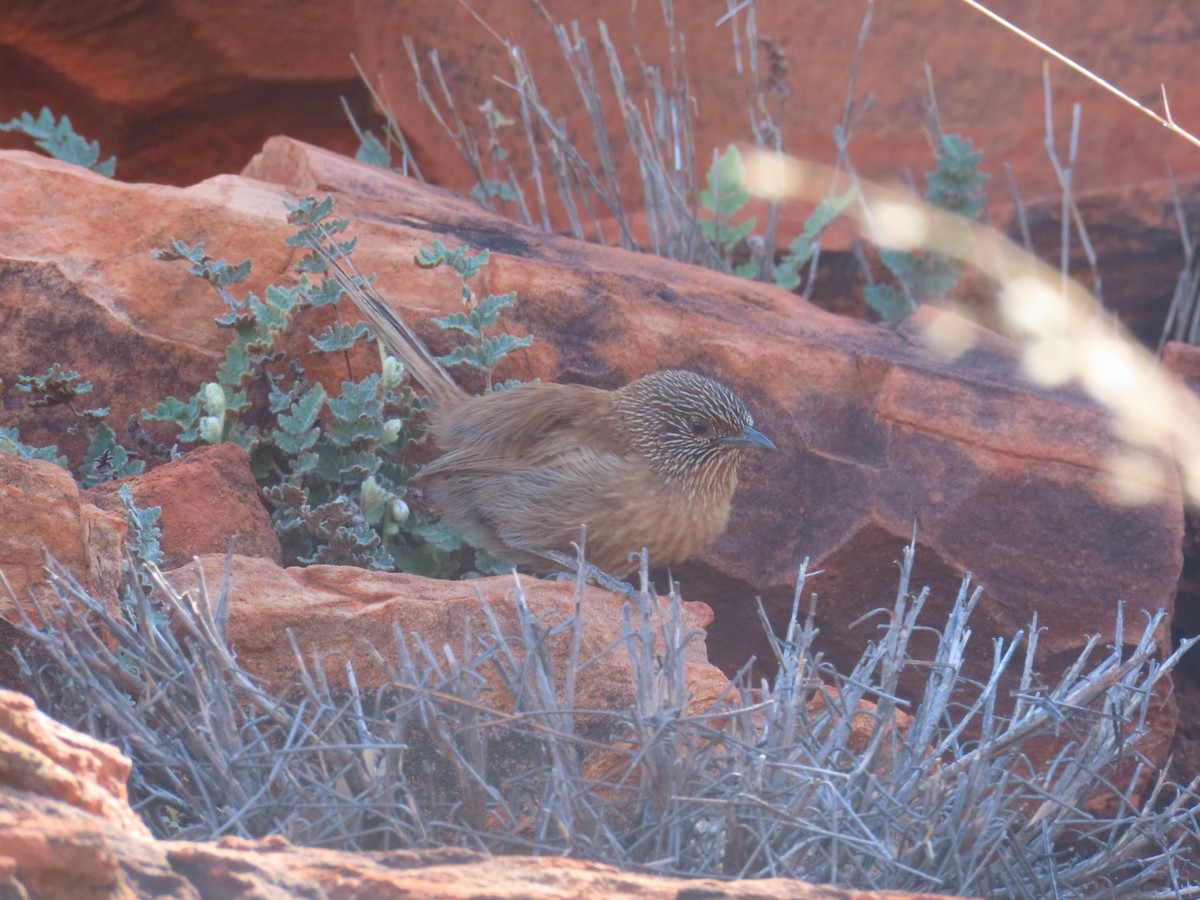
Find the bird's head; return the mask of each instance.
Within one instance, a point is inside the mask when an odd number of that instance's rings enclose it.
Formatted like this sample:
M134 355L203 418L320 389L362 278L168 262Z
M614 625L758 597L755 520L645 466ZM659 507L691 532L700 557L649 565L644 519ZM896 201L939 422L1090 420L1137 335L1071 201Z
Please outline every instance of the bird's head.
M617 407L635 450L647 458L655 470L671 480L693 481L733 476L743 455L750 449L775 449L774 443L753 428L753 418L740 399L729 389L713 379L685 370L666 370L641 377L618 391Z

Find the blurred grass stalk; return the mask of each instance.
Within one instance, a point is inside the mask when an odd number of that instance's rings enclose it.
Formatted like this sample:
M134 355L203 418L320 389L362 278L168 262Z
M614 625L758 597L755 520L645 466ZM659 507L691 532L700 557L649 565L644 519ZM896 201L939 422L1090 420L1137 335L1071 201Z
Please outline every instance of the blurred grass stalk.
M1173 460L1182 474L1187 500L1200 504L1200 400L1181 383L1164 372L1157 357L1132 339L1086 288L1059 270L1037 259L999 231L920 202L910 192L857 178L858 200L845 211L872 243L895 250L933 249L975 268L998 285L998 308L1011 336L1019 343L1023 370L1033 383L1049 389L1075 382L1112 415L1114 433L1122 444L1105 463L1117 499L1131 503L1150 502L1163 495L1173 479L1165 464ZM749 148L744 151L746 187L765 197L818 203L845 174L818 163ZM965 353L974 341L975 328L965 319L949 314L931 316L926 330L931 346L951 359Z

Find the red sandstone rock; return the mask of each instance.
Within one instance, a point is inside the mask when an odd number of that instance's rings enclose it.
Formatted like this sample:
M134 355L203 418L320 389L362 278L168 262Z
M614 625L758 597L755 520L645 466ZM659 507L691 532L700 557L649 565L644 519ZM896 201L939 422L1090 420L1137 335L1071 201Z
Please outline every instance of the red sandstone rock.
M39 619L28 599L30 592L40 593L48 589L43 567L46 553L65 566L94 597L115 606L121 575L121 557L127 529L123 516L108 513L82 500L80 490L70 473L51 462L21 459L0 451L0 568L17 600L35 622ZM6 651L22 644L22 638L12 625L21 620L9 592L0 587L0 644ZM8 651L0 654L0 688L18 685L17 662Z
M22 459L0 452L0 513L4 518L3 538L0 542L0 567L16 596L23 600L30 591L47 591L44 552L62 565L96 598L115 605L128 526L117 493L120 482L109 482L82 493L69 473L53 463ZM164 567L179 566L196 555L228 549L230 537L236 537L239 552L279 560L280 547L249 471L247 453L231 443L214 447L203 447L174 462L129 481L138 506L162 506ZM7 592L0 592L0 640L7 648L23 643L13 626L21 620ZM17 686L16 662L8 652L0 655L0 685ZM38 613L30 603L20 604L36 622Z
M1097 260L1097 270L1094 274L1077 237L1071 237L1070 274L1092 290L1097 274L1101 280L1102 302L1136 336L1150 348L1157 347L1179 275L1185 264L1175 205L1176 194L1190 223L1193 217L1189 212L1200 206L1200 181L1195 176L1178 178L1174 183L1162 179L1133 186L1113 187L1075 196L1077 205ZM1025 205L1035 255L1058 265L1061 249L1061 202L1056 198ZM1016 226L1007 212L1009 235L1017 236Z
M1058 192L1059 186L1045 151L1043 66L1046 55L963 4L919 0L901 5L876 4L858 76L857 114L870 97L870 107L854 125L850 154L862 175L893 178L904 168L918 175L932 168L925 112L929 102L925 65L931 66L941 129L967 135L987 153L993 198L1006 199L1009 190L999 165L1009 162L1025 198ZM579 95L549 24L532 10L497 0L479 0L468 8L430 2L395 5L382 0L360 0L358 22L359 58L369 75L380 74L390 100L430 179L465 192L476 181L456 154L444 152L449 141L416 96L411 63L397 48L403 35L412 37L421 56L436 48L460 114L484 133L478 107L490 98L511 118L520 119L519 101L496 79L515 80L505 49L475 18L526 51L542 103L564 122L577 147L590 158L593 138ZM1197 67L1189 39L1197 14L1179 4L1132 22L1121 0L1047 5L1031 0L1014 0L997 11L1161 113L1160 85L1165 81L1174 117L1183 124L1200 121L1200 103L1186 88ZM842 119L864 9L861 4L757 4L757 33L772 41L785 60L783 132L785 146L795 155L832 163L837 151L830 132ZM1084 105L1073 187L1086 191L1162 178L1169 157L1179 173L1200 171L1193 147L1078 74L1050 61L1056 139L1064 163L1074 103ZM685 37L687 77L698 115L694 148L705 169L713 149L749 139L748 93L734 66L733 35L724 4L674 4L676 27ZM583 9L562 0L544 4L554 22L568 28L576 21L596 67L608 130L618 151L628 144L610 86L597 23L605 22L634 97L641 96L635 40L647 61L668 71L667 31L659 5L600 0ZM627 205L638 207L641 195L631 190L638 176L632 161L618 158ZM513 154L505 163L521 173L528 171L522 142L502 134Z
M3 747L0 785L7 791L20 791L32 796L49 798L80 809L127 831L131 836L149 837L149 831L129 807L126 785L130 770L130 761L113 747L70 729L38 711L30 698L18 693L0 690L0 743ZM6 841L0 840L0 848L9 846Z
M339 100L346 95L359 117L369 116L369 102L349 56L354 50L353 17L341 7L335 13L318 0L303 0L290 4L250 3L219 7L194 0L181 0L144 7L83 2L60 6L15 0L0 7L0 64L7 75L0 105L0 122L48 105L57 114L68 114L80 133L100 141L103 157L118 155L117 176L126 180L184 184L242 167L268 135L287 132L348 153L357 145ZM31 148L30 139L0 133L0 146Z
M123 513L117 494L120 484L129 481L136 505L141 508L159 506L162 512L158 524L162 531L163 569L181 566L198 554L227 552L231 538L235 539L234 549L238 554L281 561L280 545L250 469L248 453L232 442L218 445L197 447L180 459L161 466L140 477L103 483L85 492L85 499L119 516Z
M46 552L74 574L81 584L99 599L110 598L115 601L120 578L120 555L127 530L123 515L101 511L84 500L72 474L53 463L39 460L26 460L0 452L0 514L5 519L0 527L0 567L18 598L24 598L29 590L45 583L43 569ZM6 593L0 599L0 618L13 612L12 601Z
M240 167L269 135L285 133L346 152L355 141L337 98L347 96L362 121L369 118L366 95L349 57L354 52L372 79L382 74L387 95L430 178L462 191L473 183L442 131L419 102L401 37L412 36L420 53L437 48L461 113L471 121L482 121L476 107L491 97L511 116L518 111L509 91L493 80L513 75L501 47L463 6L430 0L400 4L363 0L336 9L308 0L281 11L271 3L248 2L213 13L210 3L187 0L124 8L118 17L97 0L61 5L13 1L0 8L0 64L6 74L0 121L49 105L119 158L119 177L185 184ZM855 129L851 151L862 173L893 176L904 167L918 174L931 167L923 114L928 102L924 65L932 65L942 129L967 133L986 151L994 172L1009 161L1026 198L1057 190L1043 145L1043 54L964 5L918 0L902 5L876 5L858 85L859 107L871 96L871 107ZM1122 0L1050 4L1013 0L1001 13L1161 113L1160 82L1165 82L1176 120L1195 131L1200 103L1187 88L1200 75L1191 40L1197 13L1187 4L1167 4L1152 15L1132 16ZM784 125L786 146L801 156L831 161L835 151L830 130L841 120L863 9L860 4L758 4L758 31L775 42L787 61ZM1161 177L1167 155L1180 173L1199 170L1192 148L1077 73L1051 62L1056 134L1064 146L1075 101L1084 104L1075 188L1089 190ZM674 15L686 42L687 70L698 113L697 154L705 161L713 148L749 138L744 83L734 70L731 24L722 23L725 3L674 3ZM470 9L527 50L543 97L556 116L564 117L584 154L592 147L575 91L548 25L531 5L479 0ZM564 26L578 19L603 83L608 83L595 23L605 21L631 84L635 84L634 29L647 60L666 63L665 30L659 4L606 0L583 7L560 0L547 0L548 13ZM609 101L608 121L619 147L625 143ZM27 139L0 134L1 146L28 148ZM1004 179L996 178L993 196L1006 197Z
M485 600L507 636L519 636L511 576L488 577L468 584L341 566L280 567L269 560L234 556L229 591L229 638L242 666L278 691L286 687L296 672L295 655L286 633L290 630L305 656L352 660L358 685L366 691L386 678L386 669L368 649L371 645L392 657L393 628L399 626L407 636L419 636L436 652L446 645L455 653L475 654L474 635L490 634L481 599ZM581 709L624 709L633 702L628 654L608 650L623 634L622 597L589 587L583 607L581 659L593 660L586 679L580 679L575 706ZM547 628L575 615L575 583L521 578L527 602ZM702 636L688 645L689 683L694 709L708 709L729 683L719 670L709 664ZM225 555L201 556L199 568L211 592L224 582ZM711 610L703 603L685 603L685 632L703 628L711 623ZM558 673L565 676L570 635L564 632L550 642ZM498 671L488 693L489 705L506 710L512 701ZM166 574L180 592L197 588L195 568L186 566ZM345 670L339 661L329 666L328 677L335 689L345 683Z

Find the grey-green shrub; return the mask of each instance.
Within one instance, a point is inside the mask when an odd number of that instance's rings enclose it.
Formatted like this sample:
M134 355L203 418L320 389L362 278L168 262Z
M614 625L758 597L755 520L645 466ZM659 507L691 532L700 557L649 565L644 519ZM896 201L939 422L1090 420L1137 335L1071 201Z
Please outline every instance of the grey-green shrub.
M1153 638L1165 615L1149 616L1124 647L1090 642L1076 665L1054 683L1037 677L1038 627L992 643L993 673L982 685L960 675L970 636L969 619L982 593L965 579L932 658L913 658L908 643L928 592L909 593L913 551L908 549L894 603L878 612L877 627L852 673L837 673L822 659L812 609L802 615L810 575L798 580L792 626L772 639L778 674L753 686L742 672L709 710L690 710L686 660L694 635L684 629L680 596L642 596L625 606L623 637L606 651L629 659L633 700L626 709L580 709L573 687L587 677L578 639L579 616L547 625L514 582L515 629L506 631L484 602L489 626L437 648L396 623L392 645L367 649L387 673L378 689L359 689L347 658L315 658L294 643L298 674L291 688L267 694L242 670L225 642L228 592L179 595L156 572L154 597L134 589L134 615L115 617L61 570L52 569L52 594L30 600L33 616L22 626L41 664L26 666L27 689L57 718L115 744L134 759L131 800L156 834L190 839L281 834L298 844L360 850L453 845L503 853L569 855L657 873L724 878L788 877L864 890L922 891L994 898L1200 897L1200 781L1184 786L1170 783L1139 751L1157 691L1191 641L1164 659ZM495 712L480 689L486 673L499 673L514 700ZM915 666L929 673L922 695L905 699L897 690L900 672ZM615 762L598 775L585 772L585 754L607 747ZM1005 713L1000 676L1017 674L1016 706ZM866 746L852 739L855 714L876 723ZM1034 767L1028 754L1043 754L1049 738L1062 749L1049 763ZM329 666L343 670L348 689L330 690ZM573 649L558 659L550 642ZM1116 634L1127 632L1118 606Z

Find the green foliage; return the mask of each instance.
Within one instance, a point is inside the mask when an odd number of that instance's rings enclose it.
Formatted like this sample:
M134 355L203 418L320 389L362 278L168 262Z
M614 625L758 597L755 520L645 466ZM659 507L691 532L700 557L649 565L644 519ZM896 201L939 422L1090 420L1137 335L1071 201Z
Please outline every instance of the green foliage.
M163 559L161 544L161 528L158 523L161 515L161 507L139 508L136 504L130 487L127 483L120 486L118 495L129 529L126 545L127 557L122 566L126 581L122 595L122 611L128 619L135 619L138 614L136 599L138 592L133 589L134 582L141 588L140 592L149 592L154 588L149 573L152 567L161 566ZM165 628L168 623L158 610L149 613L159 626ZM126 653L125 663L136 672L136 661Z
M17 376L17 391L30 395L25 402L29 407L37 409L67 408L74 421L63 429L69 434L83 433L88 437L88 447L75 475L82 486L89 487L105 481L140 474L144 469L145 461L139 460L118 441L115 433L105 421L110 412L109 407L81 408L77 401L93 389L92 384L75 371L65 369L55 362L44 374ZM0 448L24 457L52 461L70 470L66 456L58 456L57 446L35 449L21 443L16 429L0 429Z
M958 264L948 256L933 250L902 251L881 250L880 259L896 284L878 283L866 287L865 300L887 321L900 321L912 314L918 305L945 296L956 286L961 274ZM926 175L928 185L924 200L931 205L970 219L977 219L983 208L985 187L990 176L980 171L983 152L974 150L971 140L957 135L942 135L936 153L937 168Z
M462 299L468 310L433 320L441 329L460 332L469 340L449 353L438 358L439 362L448 367L467 365L488 373L491 388L490 373L498 363L512 351L530 346L533 336L518 337L508 333L484 334L497 325L501 314L515 305L516 292L479 298L468 283L468 279L475 277L489 261L489 254L486 249L472 256L467 245L451 251L435 239L432 250L420 249L415 263L426 270L445 265L459 275Z
M486 248L479 253L472 255L468 246L464 245L454 250L448 249L435 238L432 248L419 248L414 261L422 269L434 269L446 264L460 276L462 299L469 304L475 295L465 281L476 276L490 262L490 253Z
M100 150L98 141L89 142L75 132L67 115L57 120L49 108L44 107L35 119L28 111L6 123L0 123L0 131L23 133L34 139L35 145L56 159L82 166L106 177L114 177L116 158L111 157L103 162L99 162Z
M368 337L368 331L365 325L360 322L351 327L342 322L336 322L325 330L320 336L312 338L315 353L334 353L347 351L355 344Z
M800 270L813 259L824 231L834 222L857 197L857 190L852 188L839 195L832 195L821 202L806 221L805 226L773 269L773 281L777 286L794 291L802 285Z
M68 459L65 455L59 455L56 444L38 448L24 444L20 439L18 429L0 427L0 450L25 459L38 459L55 463L61 467L69 470Z
M744 176L742 158L737 146L730 143L724 153L718 154L706 177L707 188L700 192L700 205L713 218L698 220L703 235L720 249L724 269L746 277L754 277L757 270L753 263L734 265L731 261L734 251L753 234L757 219L752 216L736 224L732 221L751 200L751 193L743 186Z
M215 372L216 380L204 385L196 395L186 401L171 396L159 402L153 411L142 411L146 421L172 423L180 428L179 440L186 443L201 441L208 443L227 441L237 443L256 457L261 441L260 429L244 423L243 416L252 406L245 388L260 379L272 381L266 367L283 359L283 353L276 345L277 339L290 323L302 303L297 290L269 286L261 299L252 293L240 300L230 290L245 280L252 266L249 260L233 265L207 255L199 243L193 248L173 238L169 248L152 252L157 260L186 262L188 272L205 280L215 288L229 307L229 311L216 319L216 325L234 332L224 360Z
M252 469L273 506L272 520L288 558L304 564L347 564L445 577L459 569L462 537L445 524L435 523L408 503L414 469L399 462L404 450L424 436L417 418L422 406L393 359L384 360L383 372L344 380L335 395L307 382L298 359L284 367L280 338L305 308L337 305L342 295L316 248L337 260L349 259L357 241L336 239L347 229L347 220L332 218L333 202L328 198L288 204L289 219L299 230L286 243L307 252L296 266L300 281L292 286L269 285L261 298L251 293L240 299L232 290L250 274L249 260L235 266L176 240L155 258L186 263L189 272L213 285L230 309L215 321L233 335L215 379L186 401L171 396L143 415L148 420L175 424L182 442L235 442L250 452ZM466 246L451 250L436 241L432 249L419 252L416 264L429 268L448 265L458 276L467 310L438 323L468 340L445 359L447 364L466 363L487 372L511 350L528 345L531 339L488 333L515 301L514 294L477 298L467 282L488 263L487 251L472 255ZM371 337L363 323L348 324L339 318L309 341L312 355L341 354L350 372L350 349Z
M493 99L488 99L479 108L487 132L486 145L486 154L493 177L488 177L482 165L474 167L478 180L468 194L486 208L494 208L492 201L497 200L504 203L519 204L521 197L517 189L501 175L505 171L510 171L509 154L501 138L501 132L517 124L517 120L505 114Z
M928 186L925 199L930 204L970 219L977 219L982 211L985 199L984 192L990 176L980 171L983 152L974 150L972 141L959 135L942 135L936 155L936 169L926 175Z
M361 509L353 498L340 496L315 506L310 504L308 493L302 488L290 482L267 487L265 494L277 507L273 519L280 537L294 547L305 546L309 548L307 554L293 549L296 559L305 565L316 564L354 565L366 568L390 569L381 536L364 518Z
M103 482L141 474L145 467L145 462L137 459L117 440L115 432L105 423L101 423L92 430L92 434L84 460L77 475L77 479L82 487L90 487Z
M891 285L882 283L874 283L866 286L864 290L864 298L870 307L878 313L884 321L894 322L901 321L909 316L915 309L915 305L907 299L905 295Z
M470 189L470 196L486 206L491 199L514 203L520 200L520 197L508 182L490 179L484 179Z
M386 119L384 136L382 140L369 129L361 128L348 103L343 98L343 107L352 128L359 139L359 146L355 156L358 161L404 175L412 174L419 178L421 173L412 156L403 133L390 110L385 109ZM401 165L395 165L393 158L393 148L401 154ZM368 88L374 96L377 106L385 106L368 83Z
M293 468L303 465L304 454L311 450L321 436L318 418L326 399L326 393L321 385L317 384L297 399L290 398L280 392L279 397L286 397L290 401L284 413L282 407L275 410L280 413L277 418L278 427L272 434L273 441L285 454L293 459Z
M824 232L844 211L858 194L854 187L841 194L828 197L819 204L806 221L805 226L778 261L765 267L752 250L756 246L760 254L767 252L764 236L755 234L757 219L751 216L739 222L734 221L753 197L745 187L742 157L736 145L730 144L724 153L718 155L706 177L707 188L699 192L700 207L712 217L698 219L703 236L716 248L722 270L751 280L759 278L764 269L775 284L788 290L797 290L802 284L801 269L812 260Z
M361 133L360 145L355 155L356 160L371 165L390 170L392 166L391 154L386 147L369 129Z
M139 568L144 568L144 564L160 565L163 558L160 542L161 538L161 528L157 525L161 514L161 507L150 507L142 509L135 504L130 486L126 483L121 485L118 491L118 496L125 512L130 529L127 547L135 560L142 564Z
M26 402L32 408L46 408L58 406L68 406L82 419L93 423L101 421L109 413L107 409L98 408L93 410L75 411L75 401L80 397L91 392L93 386L76 371L63 369L59 364L55 363L42 375L18 375L17 386L18 391L32 395Z
M234 285L242 283L249 275L251 268L251 260L245 260L237 265L230 265L225 259L214 259L203 252L203 244L198 244L194 247L189 247L182 241L171 239L169 249L151 251L152 258L162 261L184 261L188 263L187 272L204 279L217 289L236 312L239 304L227 294L227 289Z

